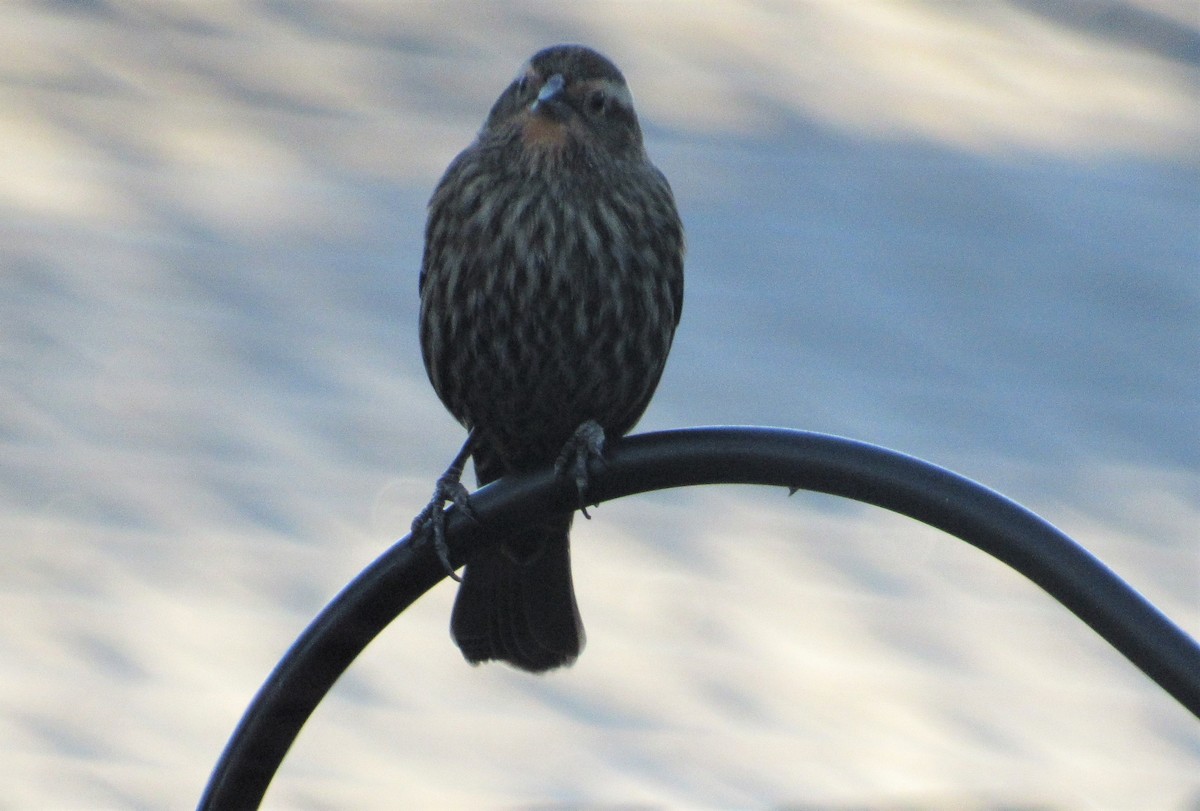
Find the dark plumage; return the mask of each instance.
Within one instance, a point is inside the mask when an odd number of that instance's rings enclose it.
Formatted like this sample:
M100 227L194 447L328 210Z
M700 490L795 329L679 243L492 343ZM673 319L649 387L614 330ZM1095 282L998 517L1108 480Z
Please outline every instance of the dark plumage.
M449 411L471 432L472 454L480 485L510 473L553 463L583 423L594 420L611 440L627 433L645 410L661 375L682 312L684 236L667 180L648 160L625 78L609 59L581 45L546 48L532 58L494 104L477 139L452 162L431 198L420 286L420 342L429 379ZM574 597L568 553L569 514L482 550L467 562L451 621L454 638L470 662L500 659L532 672L572 663L583 645L583 631Z

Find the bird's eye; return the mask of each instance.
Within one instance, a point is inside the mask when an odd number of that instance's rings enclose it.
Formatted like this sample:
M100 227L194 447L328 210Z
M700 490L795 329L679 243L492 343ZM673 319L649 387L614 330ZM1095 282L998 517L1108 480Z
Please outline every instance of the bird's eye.
M589 110L596 115L606 111L608 102L608 98L604 91L598 89L593 91L587 96L586 103Z
M529 86L529 75L526 73L519 77L516 82L517 91L523 94L526 92Z

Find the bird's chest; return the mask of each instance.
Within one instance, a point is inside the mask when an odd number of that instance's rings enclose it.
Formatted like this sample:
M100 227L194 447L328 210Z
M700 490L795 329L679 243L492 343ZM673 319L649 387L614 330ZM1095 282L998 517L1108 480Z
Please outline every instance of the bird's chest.
M635 234L616 212L600 206L546 196L534 203L515 204L491 230L491 240L478 254L488 257L471 270L477 281L468 287L476 293L468 308L474 328L510 345L509 349L526 361L531 352L574 352L582 363L592 354L606 350L630 300L636 297L639 244Z

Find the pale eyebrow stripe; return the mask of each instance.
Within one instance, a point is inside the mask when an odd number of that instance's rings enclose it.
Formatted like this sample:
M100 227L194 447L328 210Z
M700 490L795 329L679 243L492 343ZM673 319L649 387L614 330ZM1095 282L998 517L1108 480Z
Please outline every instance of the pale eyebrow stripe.
M629 108L633 108L633 102L632 95L626 84L610 79L592 79L583 82L579 85L583 88L597 88L603 90L623 105Z

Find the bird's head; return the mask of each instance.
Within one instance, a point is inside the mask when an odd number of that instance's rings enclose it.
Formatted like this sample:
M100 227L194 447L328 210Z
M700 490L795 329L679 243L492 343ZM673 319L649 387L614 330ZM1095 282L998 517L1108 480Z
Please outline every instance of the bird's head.
M642 136L633 104L632 96L620 71L610 60L592 49L578 45L559 45L542 50L525 63L516 77L494 104L484 125L483 133L516 133L525 147L534 151L559 152L572 145L591 150L600 150L614 157L634 159L645 158Z

